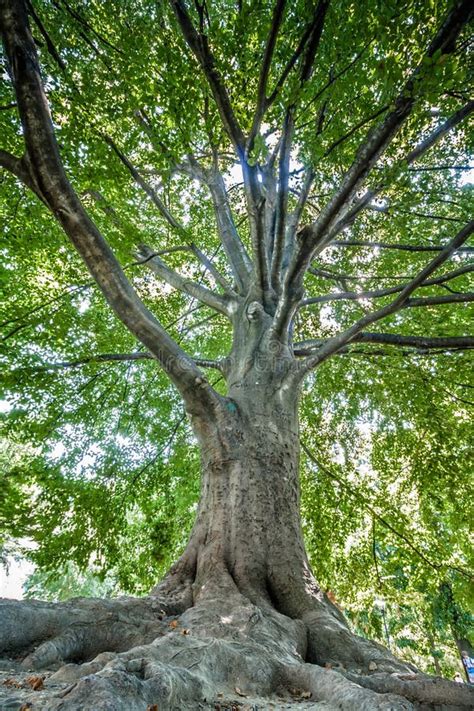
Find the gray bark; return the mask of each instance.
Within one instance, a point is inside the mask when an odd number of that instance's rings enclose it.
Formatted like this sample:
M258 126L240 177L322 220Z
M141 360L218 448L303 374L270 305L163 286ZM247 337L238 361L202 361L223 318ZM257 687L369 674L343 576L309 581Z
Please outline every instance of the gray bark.
M205 172L191 160L191 168L209 188L216 213L218 232L235 281L235 291L214 271L224 296L184 279L155 256L148 262L161 278L230 318L234 335L231 355L218 363L227 380L227 397L220 396L208 383L196 365L141 302L106 241L85 210L68 179L62 163L41 79L40 68L22 0L0 0L2 29L25 138L25 154L21 159L0 150L0 163L34 191L60 223L118 317L162 366L181 394L201 448L202 490L195 525L185 552L149 597L137 600L74 600L57 606L37 601L1 603L0 650L7 656L3 668L13 670L19 685L4 683L0 693L2 708L17 708L32 701L35 708L79 710L143 709L157 705L161 709L231 708L237 695L260 707L277 702L280 708L292 708L295 691L299 701L311 698L311 708L359 710L459 709L472 707L472 690L439 679L432 680L396 659L386 648L352 634L341 613L320 590L307 560L299 517L299 473L298 390L306 371L362 337L364 327L405 306L409 295L468 238L474 227L468 224L400 293L391 305L371 314L317 348L298 368L291 342L291 318L303 299L302 280L313 256L336 236L340 222L366 177L410 113L414 102L413 75L384 122L370 132L350 169L317 221L299 232L300 239L293 240L313 179L306 180L294 214L287 216L287 195L277 195L273 165L267 165L268 205L256 169L247 160L252 137L244 136L206 36L197 30L183 0L170 0L184 37L200 65L243 170L247 213L252 241L252 260L241 241L218 168ZM469 13L467 0L457 1L428 49L428 58L438 49L450 53ZM320 0L303 43L288 66L302 56L301 83L310 75L328 3ZM288 114L279 160L280 190L287 190L293 118ZM126 165L171 226L182 230L131 164ZM278 1L265 56L270 61L284 3ZM261 91L254 126L263 119L268 68L266 59L260 83ZM45 670L44 689L30 690L25 675L30 670ZM192 249L212 272L206 256ZM2 700L8 690L14 697Z

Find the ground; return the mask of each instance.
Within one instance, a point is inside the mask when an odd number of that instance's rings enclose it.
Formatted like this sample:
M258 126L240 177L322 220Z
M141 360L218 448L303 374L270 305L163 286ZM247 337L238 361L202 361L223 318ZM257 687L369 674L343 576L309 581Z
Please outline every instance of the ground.
M120 598L116 600L77 599L58 604L35 601L1 600L0 647L5 655L1 662L0 710L45 711L158 711L210 709L214 711L280 709L312 711L360 710L369 711L455 711L474 707L474 691L466 686L421 674L394 659L381 647L373 645L373 659L358 667L356 663L318 665L305 662L307 629L302 621L289 618L269 609L263 610L236 593L232 596L210 596L180 614L158 598Z

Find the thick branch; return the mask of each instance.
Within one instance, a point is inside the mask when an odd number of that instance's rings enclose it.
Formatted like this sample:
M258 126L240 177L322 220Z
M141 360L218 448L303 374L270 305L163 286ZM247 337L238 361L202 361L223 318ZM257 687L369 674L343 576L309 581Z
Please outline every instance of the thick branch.
M464 105L405 156L404 161L408 166L417 160L436 144L454 128L457 126L474 111L474 100L470 100ZM331 240L346 227L353 223L358 214L365 208L371 205L373 200L389 183L386 181L382 181L375 187L367 191L343 212L331 229L330 235L326 243L337 244Z
M302 374L315 367L354 339L365 327L394 313L404 307L412 293L464 243L474 231L474 220L465 226L437 256L433 258L425 268L421 270L417 276L406 285L395 300L378 310L368 313L344 331L331 338L319 349L315 355L308 358L302 365L301 370Z
M287 275L286 298L281 301L276 324L276 331L280 336L288 326L299 292L303 276L317 247L321 249L332 237L331 228L346 203L351 200L382 154L388 147L411 112L415 103L418 90L417 83L422 82L423 63L420 63L408 80L394 103L395 107L378 126L371 130L358 150L355 158L340 185L329 202L319 215L315 222L301 231L299 247ZM472 5L466 0L462 0L455 5L432 41L425 55L425 59L431 59L436 52L443 54L452 53L459 33L470 17Z
M206 183L210 191L215 212L219 236L235 279L238 289L242 292L246 290L252 270L252 264L246 249L241 240L237 230L229 203L223 178L220 172L216 170L207 175Z
M262 64L257 93L257 105L253 122L248 141L248 149L252 149L254 140L259 131L261 122L267 106L266 93L269 73L274 50L279 31L283 18L286 0L276 0L273 13L271 26L267 42Z
M111 307L129 330L152 352L176 385L185 399L188 407L193 408L211 407L217 404L219 397L210 386L200 389L198 395L194 386L195 378L201 378L201 373L192 360L171 338L159 322L143 304L134 290L109 246L85 210L67 178L61 160L46 97L44 93L34 41L29 30L27 15L24 4L21 0L3 0L0 11L3 36L6 52L10 63L26 147L29 171L47 204L75 246Z
M289 181L289 168L292 140L294 132L294 122L293 109L289 108L286 114L281 143L279 162L279 176L277 194L278 192L277 202L276 219L275 240L272 258L271 271L271 282L274 289L278 292L280 288L281 280L281 270L284 251L287 222L288 193Z
M223 314L229 316L231 312L230 303L230 299L221 296L211 291L205 287L182 276L166 265L158 255L156 251L145 245L141 245L139 248L138 256L144 259L143 264L165 281L176 289L184 293L188 294L202 303Z
M312 74L314 62L321 38L328 8L329 8L329 0L319 0L315 10L310 30L310 33L302 64L300 81L301 85L305 84Z
M40 200L46 204L45 199L34 178L28 169L24 158L19 158L4 150L0 150L0 167L5 169L11 173L34 192Z
M283 267L286 268L290 257L291 247L295 234L299 224L315 178L315 171L311 169L308 169L304 176L303 184L299 193L297 205L293 211L288 217L284 252Z
M271 284L277 293L281 291L282 276L281 271L285 247L286 236L290 234L287 228L287 215L289 180L289 168L293 138L295 127L294 115L296 107L296 98L287 108L282 132L278 176L278 197L277 202L275 240L271 265ZM329 0L319 0L315 10L308 37L307 45L303 58L300 76L300 87L302 88L311 77L315 60L322 34L329 4ZM309 181L309 187L312 182L312 174Z
M206 35L197 32L189 15L183 0L169 0L171 6L182 30L183 37L198 61L210 87L222 121L239 157L243 157L245 140L244 135L238 123L231 105L229 97L218 70L212 53Z
M17 177L23 182L25 182L25 178L27 174L22 163L21 159L3 150L0 150L0 167L4 168L15 175Z

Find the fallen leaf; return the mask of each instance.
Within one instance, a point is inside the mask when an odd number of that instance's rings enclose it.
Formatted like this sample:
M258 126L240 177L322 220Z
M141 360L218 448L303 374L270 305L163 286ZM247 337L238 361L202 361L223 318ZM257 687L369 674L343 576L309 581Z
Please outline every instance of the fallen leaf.
M24 704L23 703L19 710L20 711L29 711L32 709L32 705L28 702Z
M190 630L188 629L182 629L181 632L182 635L188 635L190 634Z
M21 683L18 681L12 678L7 678L1 683L4 685L8 687L21 688Z
M235 687L235 691L239 696L243 697L247 697L247 694L243 693L238 687Z
M28 684L34 691L38 691L44 689L43 676L34 675L27 678L26 679L26 684Z
M146 711L158 711L158 705L156 704L151 704L153 705L148 705Z
M169 626L170 628L175 629L178 625L178 621L176 620L172 620L171 622L170 620Z

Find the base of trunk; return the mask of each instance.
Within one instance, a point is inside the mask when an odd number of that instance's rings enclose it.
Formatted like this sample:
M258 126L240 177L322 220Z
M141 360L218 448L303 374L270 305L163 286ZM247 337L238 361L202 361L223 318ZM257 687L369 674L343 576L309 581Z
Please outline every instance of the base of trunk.
M211 709L215 711L252 709L365 710L407 711L411 709L449 711L473 708L474 689L420 673L395 658L381 646L353 635L319 596L308 595L307 611L297 620L282 614L266 602L259 606L240 593L228 572L214 577L191 606L186 606L186 586L176 591L176 605L171 602L171 580L177 581L176 572L162 584L163 597L125 598L114 600L77 599L55 605L38 601L0 601L0 648L5 656L1 662L0 709L26 709L50 711L150 711Z

